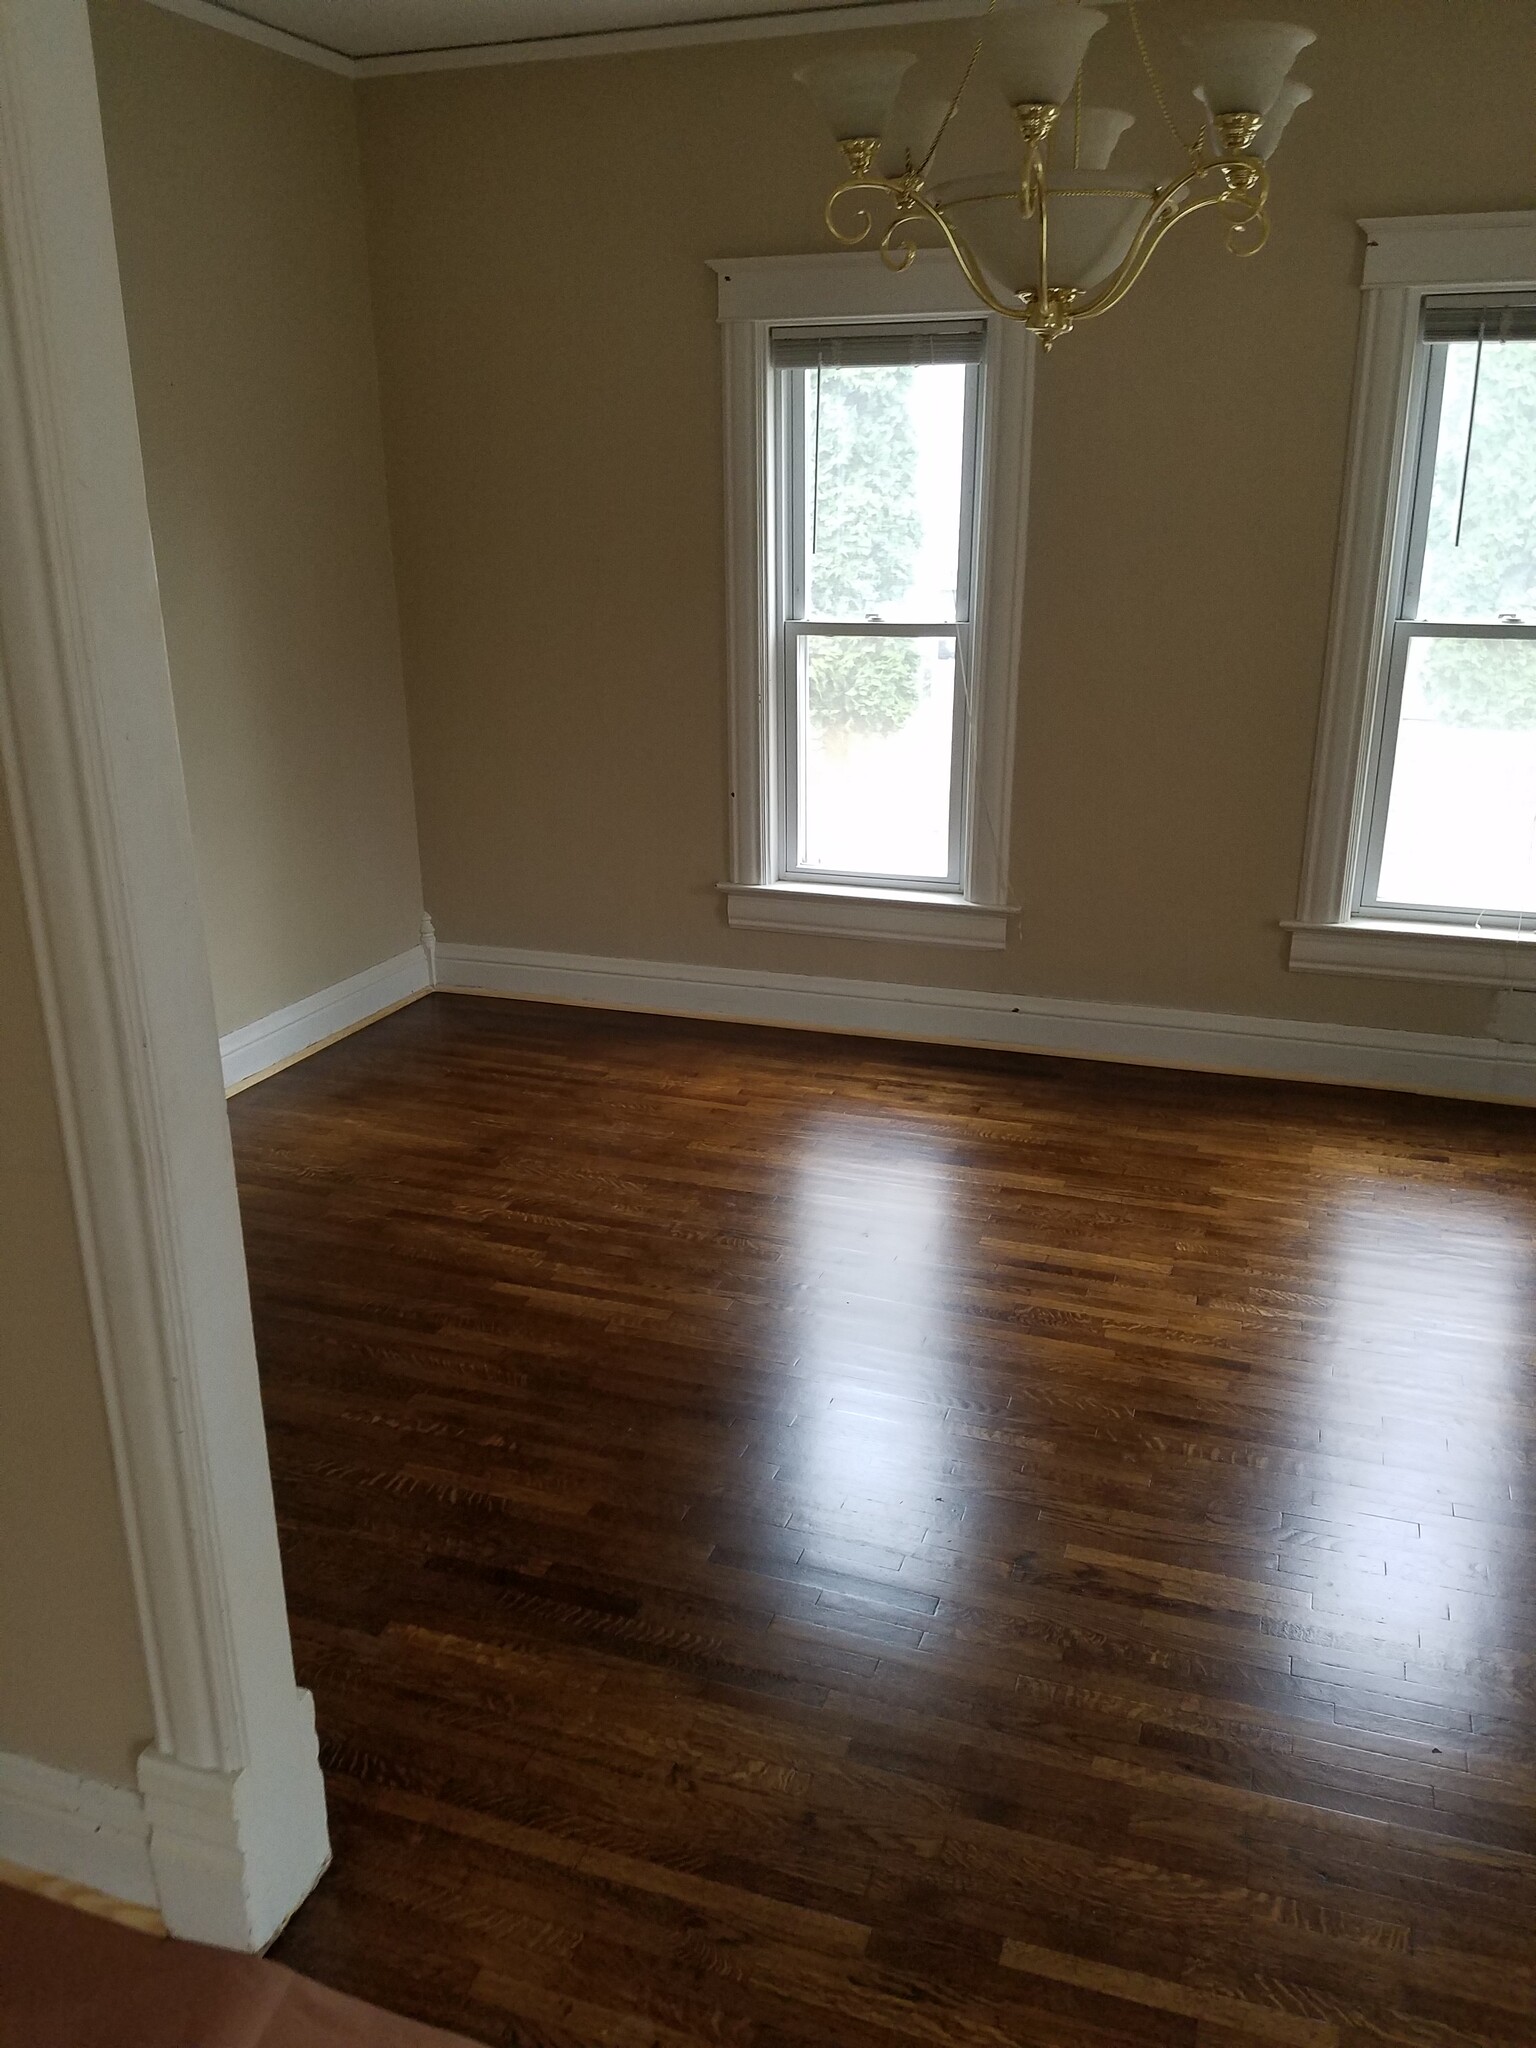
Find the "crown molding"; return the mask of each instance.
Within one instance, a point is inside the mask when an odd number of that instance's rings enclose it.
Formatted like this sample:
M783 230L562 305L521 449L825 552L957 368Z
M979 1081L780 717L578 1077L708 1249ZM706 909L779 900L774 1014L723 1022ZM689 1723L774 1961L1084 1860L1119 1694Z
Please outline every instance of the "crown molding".
M976 14L976 0L848 0L848 4L613 30L586 31L453 47L412 49L354 57L335 48L271 26L219 0L151 0L166 11L227 32L352 80L383 76L586 57L596 57L875 28L894 28Z
M296 58L338 76L353 78L358 74L354 60L337 50L264 23L231 7L213 4L213 0L152 0L163 10L200 24L219 29L265 48Z

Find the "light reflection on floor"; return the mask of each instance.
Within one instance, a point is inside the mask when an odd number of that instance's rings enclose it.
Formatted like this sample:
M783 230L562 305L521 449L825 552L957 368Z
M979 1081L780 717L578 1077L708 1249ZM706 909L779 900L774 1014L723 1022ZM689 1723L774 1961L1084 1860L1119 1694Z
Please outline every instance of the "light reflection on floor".
M1521 1379L1533 1372L1531 1336L1536 1292L1536 1240L1525 1198L1448 1189L1426 1180L1351 1178L1318 1208L1314 1225L1316 1257L1307 1285L1320 1304L1308 1372L1295 1391L1295 1417L1316 1423L1320 1465L1311 1493L1313 1527L1304 1513L1288 1515L1282 1561L1308 1573L1317 1614L1338 1616L1340 1649L1416 1672L1496 1679L1517 1646L1508 1640L1509 1608L1488 1598L1503 1530L1511 1543L1529 1503L1529 1447L1508 1436L1508 1417L1522 1409Z
M1298 1255L1294 1294L1213 1288L1185 1243L1184 1284L1207 1300L1226 1292L1235 1352L1253 1363L1252 1391L1275 1418L1274 1490L1256 1472L1252 1535L1275 1545L1280 1582L1307 1596L1305 1657L1319 1668L1400 1680L1428 1670L1498 1687L1519 1647L1507 1640L1509 1605L1491 1600L1499 1530L1528 1506L1528 1447L1508 1441L1498 1422L1519 1404L1519 1376L1533 1371L1529 1331L1536 1323L1536 1241L1523 1197L1372 1173L1358 1159L1320 1187ZM971 1407L981 1392L968 1382L964 1302L988 1282L975 1230L977 1189L954 1164L946 1139L907 1116L826 1110L807 1126L797 1155L773 1318L795 1410L775 1482L807 1504L807 1526L900 1550L953 1533L976 1502L953 1407ZM1174 1367L1152 1355L1138 1361L1126 1416L1157 1405L1160 1378ZM1211 1252L1229 1279L1235 1250L1229 1241ZM1016 1395L1027 1392L1027 1347L1019 1345ZM1140 1459L1128 1440L1127 1480Z
M827 1507L860 1516L867 1541L901 1546L961 1509L947 1483L952 1449L944 1421L950 1402L962 1393L954 1304L959 1252L955 1211L961 1188L943 1143L902 1119L829 1112L808 1126L795 1165L783 1282L777 1308L780 1344L793 1347L796 1414L780 1479ZM889 1391L892 1357L902 1360L902 1393Z

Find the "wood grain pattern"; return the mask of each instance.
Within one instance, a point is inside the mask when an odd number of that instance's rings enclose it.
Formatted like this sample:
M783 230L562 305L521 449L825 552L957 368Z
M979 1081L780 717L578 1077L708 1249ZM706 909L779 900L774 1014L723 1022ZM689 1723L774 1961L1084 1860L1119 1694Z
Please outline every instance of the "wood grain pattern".
M337 1861L275 1952L320 1979L488 2042L555 2048L912 2048L1507 2048L1536 2040L1536 1122L1519 1111L906 1047L438 996L403 1011L231 1104L296 1650L318 1703Z

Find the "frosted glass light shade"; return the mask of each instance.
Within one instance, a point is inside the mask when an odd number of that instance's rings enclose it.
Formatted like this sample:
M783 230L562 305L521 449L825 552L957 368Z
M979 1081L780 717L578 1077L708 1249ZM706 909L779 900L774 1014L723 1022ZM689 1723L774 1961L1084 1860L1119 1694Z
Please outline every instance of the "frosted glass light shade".
M1251 150L1260 160L1267 161L1273 154L1289 121L1298 108L1313 97L1313 88L1299 81L1286 80L1265 118Z
M1258 134L1246 154L1267 162L1275 151L1285 129L1297 108L1313 97L1313 88L1299 81L1287 80L1267 114L1263 118ZM1209 122L1210 112L1203 88L1197 88L1194 95Z
M1150 191L1153 180L1138 174L1080 169L1057 174L1074 189L1055 193L1049 199L1048 284L1087 290L1109 276L1127 253L1149 204L1145 193L1127 189L1143 185ZM934 195L937 204L954 208L950 218L958 233L968 242L1000 294L1038 291L1039 222L1022 216L1018 203L1016 174L1004 171L939 187Z
M916 60L914 53L895 50L871 50L819 60L801 67L792 76L805 88L828 121L838 141L884 136L903 80Z
M1185 39L1195 57L1207 105L1215 117L1237 111L1267 116L1299 52L1317 39L1313 31L1293 23L1233 20L1210 23Z
M1098 107L1083 107L1077 129L1077 153L1081 169L1102 170L1107 168L1114 150L1123 134L1134 124L1134 116L1117 109ZM1058 154L1070 138L1071 131L1069 126L1057 144Z
M1100 9L1072 4L1070 0L1004 0L991 24L990 37L999 78L1009 105L1049 103L1062 106L1070 97L1090 41L1109 19Z

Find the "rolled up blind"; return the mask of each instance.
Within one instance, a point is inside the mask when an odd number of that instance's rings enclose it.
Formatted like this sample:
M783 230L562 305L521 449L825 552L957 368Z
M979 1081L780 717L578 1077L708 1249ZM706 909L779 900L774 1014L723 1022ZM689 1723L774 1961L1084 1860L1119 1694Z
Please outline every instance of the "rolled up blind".
M1500 298L1467 296L1426 299L1423 305L1421 333L1425 342L1536 341L1536 295L1527 294Z
M976 323L915 326L877 324L819 329L796 327L773 328L770 332L770 358L774 368L797 369L979 363L985 348L985 325Z

